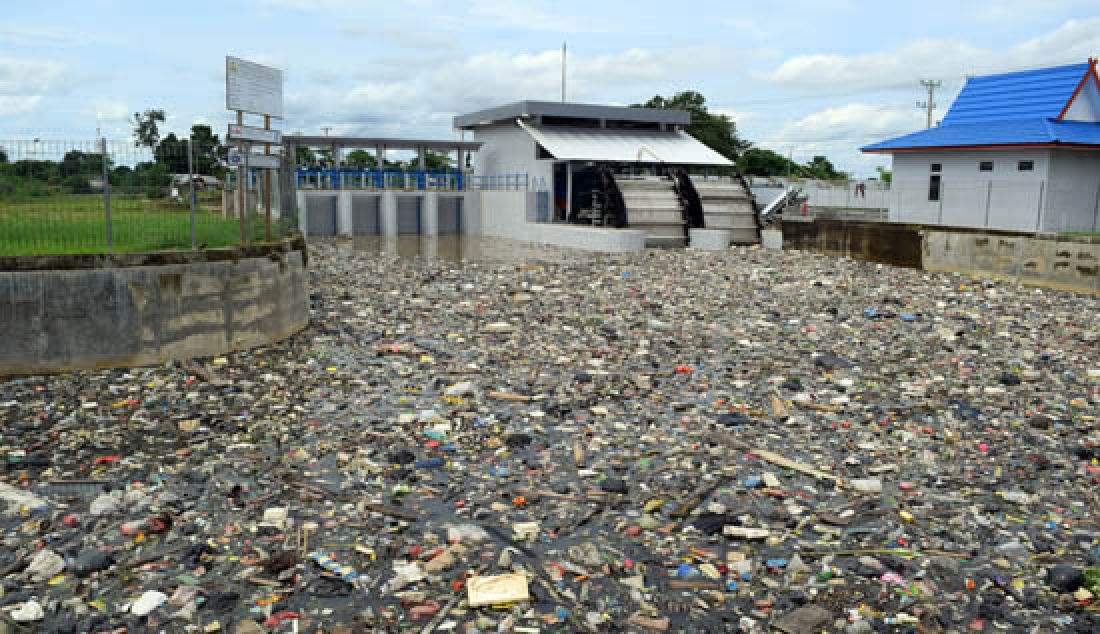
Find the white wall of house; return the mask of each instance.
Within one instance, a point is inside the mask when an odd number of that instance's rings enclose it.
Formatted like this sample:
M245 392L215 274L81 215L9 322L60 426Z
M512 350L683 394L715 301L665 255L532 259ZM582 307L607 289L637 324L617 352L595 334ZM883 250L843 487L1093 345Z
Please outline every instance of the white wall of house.
M889 214L890 221L965 227L985 227L1010 230L1035 231L1042 220L1040 208L1044 201L1043 189L1048 178L1052 153L1044 148L976 151L941 151L898 153L894 155ZM934 162L941 165L940 201L929 200L931 166ZM981 161L993 161L993 171L980 171ZM1020 161L1032 161L1031 171L1019 171Z
M513 123L474 128L474 140L484 144L473 157L474 175L487 176L522 173L528 174L531 190L550 190L552 186L553 161L536 159L536 143L528 133Z
M1090 80L1076 96L1064 115L1064 119L1074 121L1096 122L1100 121L1100 88L1096 81Z
M1057 149L1052 151L1048 183L1046 187L1046 201L1042 225L1043 231L1054 232L1086 231L1093 232L1100 230L1097 215L1100 211L1100 151L1086 150Z

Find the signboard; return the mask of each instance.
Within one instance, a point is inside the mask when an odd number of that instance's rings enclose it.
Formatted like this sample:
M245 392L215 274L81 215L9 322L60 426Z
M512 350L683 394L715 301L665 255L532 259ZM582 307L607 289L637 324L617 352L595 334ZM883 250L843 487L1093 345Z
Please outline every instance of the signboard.
M228 110L240 111L279 118L283 118L283 76L280 70L231 56L226 56L226 106Z
M246 159L245 154L247 154L247 167L250 169L279 169L281 165L281 156L277 155L268 155L252 153L245 153L236 148L230 148L227 159L227 162L230 167L243 167Z
M249 126L234 124L229 124L228 133L229 140L240 141L251 141L260 143L281 144L281 131Z

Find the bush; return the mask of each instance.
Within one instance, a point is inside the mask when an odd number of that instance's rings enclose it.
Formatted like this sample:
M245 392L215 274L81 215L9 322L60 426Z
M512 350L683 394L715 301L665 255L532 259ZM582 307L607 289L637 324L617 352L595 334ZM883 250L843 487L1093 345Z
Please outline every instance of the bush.
M160 199L167 196L167 192L166 188L154 185L150 185L145 188L145 196L150 199Z
M0 174L0 198L7 200L25 200L31 198L45 197L49 195L49 190L44 184L38 181L13 174Z
M92 192L88 177L77 174L73 174L64 178L62 182L62 188L67 192L73 194L87 194Z

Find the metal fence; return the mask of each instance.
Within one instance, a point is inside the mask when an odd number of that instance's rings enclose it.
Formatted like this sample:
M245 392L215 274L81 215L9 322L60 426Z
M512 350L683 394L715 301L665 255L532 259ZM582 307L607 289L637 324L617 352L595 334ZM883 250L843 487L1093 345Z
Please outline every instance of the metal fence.
M334 189L428 191L462 191L466 189L467 174L457 171L391 170L364 170L340 168L328 169L317 169L299 168L296 172L296 188L301 189Z
M935 191L926 183L895 183L890 191L890 222L994 229L1014 231L1062 233L1095 233L1100 231L1100 187L1083 183L1038 180L1031 182L991 181L946 182Z
M810 207L834 209L869 210L886 210L889 206L891 189L889 184L874 180L849 180L833 181L772 177L749 177L751 185L754 189L764 189L773 188L779 191L788 186L800 189Z
M155 147L137 146L130 140L67 141L34 139L0 141L0 256L138 252L224 247L276 239L296 229L294 214L280 214L277 204L263 208L262 183L258 169L248 180L249 201L243 219L235 212L240 205L225 205L228 199L238 200L233 178L227 186L223 147L216 140L192 143L172 137L160 141Z

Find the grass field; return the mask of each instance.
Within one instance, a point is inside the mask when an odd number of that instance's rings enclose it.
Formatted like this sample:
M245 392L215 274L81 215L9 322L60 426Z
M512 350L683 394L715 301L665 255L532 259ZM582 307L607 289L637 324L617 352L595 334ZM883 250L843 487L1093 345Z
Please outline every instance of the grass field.
M106 253L106 229L102 194L56 194L26 202L6 202L0 199L0 256ZM115 195L111 199L113 244L115 253L191 249L191 220L188 206L168 199L151 200L144 197ZM225 218L204 206L199 206L195 219L196 244L212 248L238 245L240 241L239 219ZM249 241L261 241L264 235L264 218L253 216L249 223ZM211 202L209 196L199 204Z

